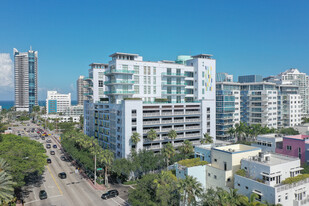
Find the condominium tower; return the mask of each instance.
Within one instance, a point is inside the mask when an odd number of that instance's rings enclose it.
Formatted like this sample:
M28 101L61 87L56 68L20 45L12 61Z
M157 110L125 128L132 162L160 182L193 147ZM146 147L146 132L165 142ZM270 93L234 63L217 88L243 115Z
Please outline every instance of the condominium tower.
M83 94L86 93L86 83L85 85L86 81L84 79L85 77L81 75L78 79L76 83L77 87L77 104L79 105L83 105L84 101L85 99L86 101L86 96Z
M208 133L215 138L216 131L215 124L215 75L216 63L212 55L202 54L183 59L179 59L175 61L161 61L157 62L143 61L143 57L137 54L117 53L111 54L112 60L102 68L104 72L103 78L105 87L101 87L100 81L98 85L94 87L95 79L89 80L93 85L93 97L96 93L100 93L100 87L104 91L104 96L85 102L84 109L84 130L85 134L96 137L104 148L108 148L112 150L117 158L128 156L132 148L153 150L157 152L166 144L172 140L168 140L168 132L175 129L177 136L173 143L176 147L181 145L184 140L189 140L194 144L198 144L204 133ZM157 138L152 141L147 139L147 134L150 129L154 129L157 134ZM131 141L131 136L135 132L140 133L141 139L136 145Z
M15 90L15 107L16 111L27 111L31 112L33 106L38 105L37 90L38 92L37 85L37 68L38 52L31 49L27 52L20 52L15 48L13 49L14 57L14 68Z

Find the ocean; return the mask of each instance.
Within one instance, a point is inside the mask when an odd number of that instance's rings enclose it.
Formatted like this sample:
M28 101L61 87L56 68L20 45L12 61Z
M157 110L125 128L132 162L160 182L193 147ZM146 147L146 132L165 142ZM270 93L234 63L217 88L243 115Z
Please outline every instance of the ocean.
M14 101L0 101L0 105L2 106L2 109L8 109L14 106ZM46 101L44 100L39 100L38 102L39 106L46 106ZM77 105L77 101L76 100L72 100L71 103L73 105Z

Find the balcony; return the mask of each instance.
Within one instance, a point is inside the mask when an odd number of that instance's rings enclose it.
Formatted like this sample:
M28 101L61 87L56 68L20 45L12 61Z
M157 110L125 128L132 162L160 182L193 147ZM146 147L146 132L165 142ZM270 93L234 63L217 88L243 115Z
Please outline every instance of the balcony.
M200 122L200 119L198 118L194 119L186 119L185 122Z
M163 73L160 75L165 76L174 76L181 77L185 77L187 76L183 73L173 73L167 72L169 73Z
M105 91L104 94L109 95L123 95L121 94L125 95L132 94L136 93L133 91L129 91L117 90L115 91Z
M185 113L183 112L174 112L174 115L183 115Z
M150 146L145 146L143 147L147 150L160 149L160 145L154 145Z
M160 113L158 112L154 113L143 113L144 118L145 117L152 116L160 116Z
M162 82L162 85L169 86L176 86L185 87L186 85L186 83L184 82L176 83L178 82Z
M201 133L195 133L193 134L187 134L184 136L189 137L200 137L201 135Z
M185 115L186 114L201 114L201 112L199 111L186 111Z
M181 123L185 121L182 119L176 119L175 118L174 123ZM173 121L168 121L171 122Z
M130 75L135 73L134 70L110 70L112 71L107 71L103 73L106 75L121 74L129 74Z
M92 96L93 95L92 91L91 93L84 93L85 96Z
M146 134L151 130L149 129L144 129L143 132L145 134ZM160 129L153 129L154 131L159 132L160 132Z
M186 126L186 129L184 130L190 130L197 129L201 129L201 127L199 126Z
M113 81L105 81L104 84L107 85L123 84L134 84L134 81L124 80L117 80Z
M185 95L186 94L185 91L175 92L171 92L163 91L162 94L165 95Z
M160 124L160 121L144 121L143 124L146 125Z

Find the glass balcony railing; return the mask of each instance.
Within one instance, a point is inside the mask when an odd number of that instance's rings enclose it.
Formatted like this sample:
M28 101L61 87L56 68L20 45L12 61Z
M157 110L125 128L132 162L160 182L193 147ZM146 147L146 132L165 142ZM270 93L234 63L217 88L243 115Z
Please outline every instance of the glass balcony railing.
M187 93L183 91L179 92L173 92L163 91L162 94L169 95L183 95Z
M166 72L168 73L162 73L163 76L176 76L185 77L187 76L183 73L172 73Z
M178 83L180 82L162 82L162 85L166 85L177 86L186 86L187 84L188 83L182 82Z
M116 80L112 81L105 81L104 83L105 85L112 84L134 84L134 81L126 80Z
M93 93L84 93L85 96L89 96L93 95Z
M106 91L103 93L109 95L116 94L133 94L136 92L132 91L128 91L118 90L116 91Z
M136 72L133 70L110 70L112 71L108 71L104 72L105 75L116 74L114 73L128 74L133 74Z

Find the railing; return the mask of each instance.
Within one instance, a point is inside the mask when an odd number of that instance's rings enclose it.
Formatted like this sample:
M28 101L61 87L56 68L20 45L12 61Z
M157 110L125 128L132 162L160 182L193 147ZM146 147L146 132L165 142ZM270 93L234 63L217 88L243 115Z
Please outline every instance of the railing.
M84 93L85 96L89 96L94 94L93 93Z
M174 112L175 115L180 115L184 114L184 112Z
M279 192L290 189L294 187L300 186L305 184L309 183L309 178L305 179L301 181L290 184L286 184L278 186L276 186L277 193L278 192Z
M159 124L160 124L160 121L144 121L143 124L146 125Z
M161 131L163 132L167 132L173 129L171 128L162 128Z
M187 76L183 73L171 73L167 72L169 73L162 73L163 76L180 76L185 77Z
M136 92L132 91L105 91L104 94L133 94Z
M186 126L186 130L189 129L200 129L202 127L198 126L188 126L190 127Z
M151 146L145 146L143 147L147 150L156 149L160 149L160 145L153 145Z
M185 114L200 114L202 112L198 111L186 111Z
M160 113L158 112L156 113L143 113L143 116L160 116Z
M184 82L176 83L178 82L162 82L162 85L178 86L185 86L188 85Z
M198 119L185 119L185 122L200 122L200 119L196 118Z
M192 134L186 134L186 137L196 137L201 135L201 133L196 133Z
M187 93L183 91L184 92L169 92L163 91L162 94L167 95L184 95Z
M178 119L180 120L174 120L174 123L179 123L180 121L180 123L185 121L182 119Z
M122 80L117 80L113 81L106 81L104 82L105 86L107 84L134 84L134 81Z
M103 74L107 75L115 73L131 74L133 74L136 72L134 70L112 70L110 71L103 72L105 73Z
M167 116L172 115L172 112L162 112L162 116Z
M145 129L147 130L143 130L144 135L145 134L149 132L151 130L149 129ZM153 129L154 131L159 132L160 132L160 129Z

